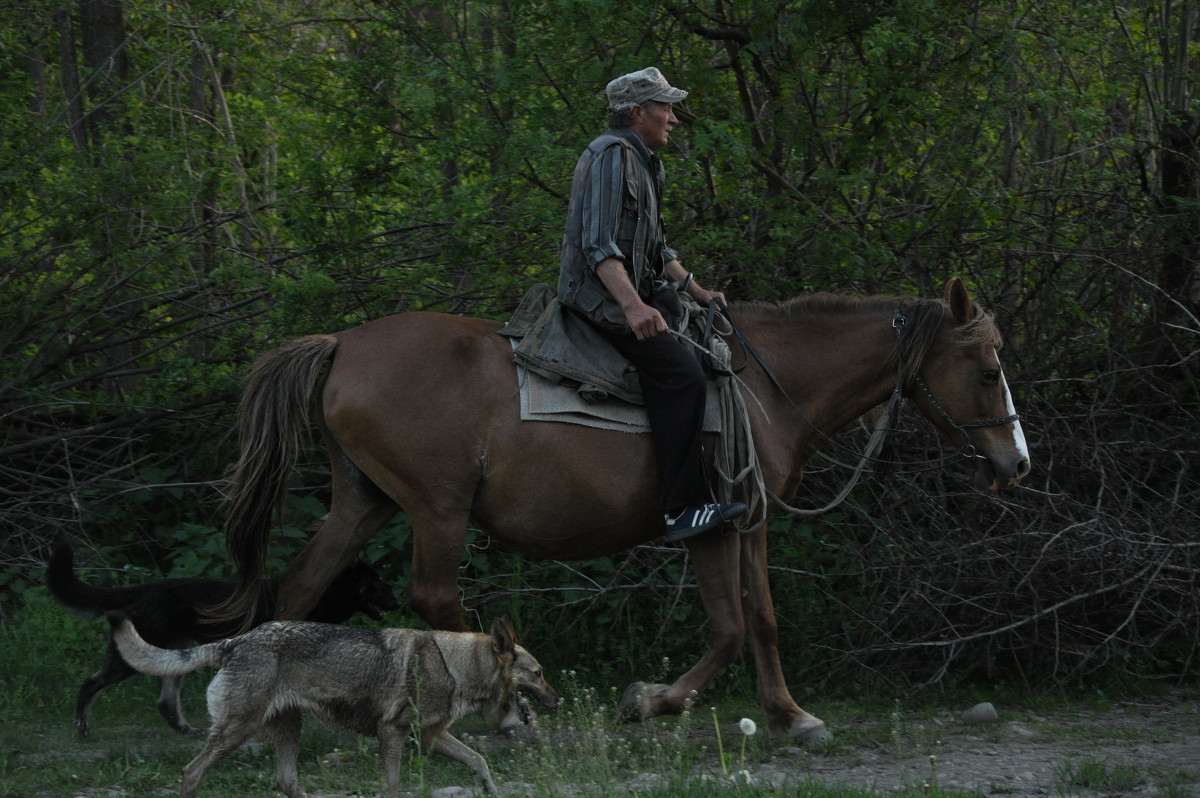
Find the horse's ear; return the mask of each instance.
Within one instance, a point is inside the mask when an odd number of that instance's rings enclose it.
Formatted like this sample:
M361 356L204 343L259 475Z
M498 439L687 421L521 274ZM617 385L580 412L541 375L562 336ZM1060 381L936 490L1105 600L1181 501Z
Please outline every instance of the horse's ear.
M497 655L511 655L515 654L516 638L515 631L510 619L505 615L495 620L491 626L492 647Z
M947 283L945 291L945 298L957 323L961 324L971 320L977 315L978 311L970 297L961 278L955 276Z

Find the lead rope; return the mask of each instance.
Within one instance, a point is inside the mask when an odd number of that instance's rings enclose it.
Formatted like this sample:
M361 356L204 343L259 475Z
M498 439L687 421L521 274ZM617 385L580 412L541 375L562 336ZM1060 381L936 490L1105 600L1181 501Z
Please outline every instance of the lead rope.
M711 350L674 329L669 331L679 339L711 358L718 372L730 378L718 391L722 429L714 459L715 469L721 478L718 485L718 498L723 504L732 500L735 487L748 483L742 492L749 511L734 524L740 532L746 532L767 521L769 501L795 516L812 517L822 515L842 503L859 480L867 464L882 447L890 431L898 421L902 400L903 368L899 369L897 384L892 393L886 411L877 419L874 430L850 479L831 502L820 508L799 508L791 506L767 489L755 447L747 409L740 388L752 397L765 417L767 413L751 389L731 368L731 350L722 338L714 336L708 339ZM729 323L730 332L736 335L745 350L757 361L772 383L807 422L807 418L791 400L774 374L734 323L725 307L723 317ZM898 323L894 321L900 334L904 319L900 315ZM736 474L729 473L741 463L746 463ZM706 326L711 327L713 317L710 313Z
M849 480L836 497L826 506L816 509L803 509L790 506L776 496L772 495L773 500L782 508L795 515L803 517L813 517L827 512L840 504L848 495L859 480L866 464L874 458L875 454L884 448L889 433L898 424L902 407L903 387L907 378L907 351L901 346L897 368L897 381L888 402L885 412L881 413L860 460ZM902 341L904 329L908 319L899 310L895 310L892 325L896 332L898 344Z
M903 351L897 370L897 382L884 413L878 418L871 436L850 478L833 500L821 508L799 508L791 506L766 488L757 456L741 391L734 389L734 382L753 397L753 392L728 366L732 355L722 339L714 337L709 340L715 350L717 341L727 350L720 357L686 336L676 333L681 339L712 357L732 380L719 390L722 404L722 430L731 429L725 424L742 425L742 433L736 436L718 435L723 452L718 461L727 464L748 463L737 475L729 476L718 466L721 477L720 495L723 502L731 499L733 487L752 477L754 491L746 491L748 511L742 523L735 524L740 531L748 531L767 519L767 500L773 501L777 506L795 516L812 517L822 515L841 504L858 482L867 464L883 446L889 433L898 423L903 397L902 389L906 376L906 364ZM809 425L816 428L803 412L791 399L774 373L738 328L725 305L722 315L746 352L755 359L770 381ZM892 321L899 340L902 336L907 320L898 309ZM755 397L761 411L767 415L759 400ZM732 445L727 441L730 436L737 439ZM762 515L754 521L756 508Z
M872 460L876 452L881 449L892 426L892 418L898 415L902 395L897 387L889 401L888 410L880 415L859 462L849 480L831 502L820 508L796 508L784 502L775 494L768 492L771 499L782 509L794 515L802 517L812 517L824 514L842 503L857 483L868 462Z

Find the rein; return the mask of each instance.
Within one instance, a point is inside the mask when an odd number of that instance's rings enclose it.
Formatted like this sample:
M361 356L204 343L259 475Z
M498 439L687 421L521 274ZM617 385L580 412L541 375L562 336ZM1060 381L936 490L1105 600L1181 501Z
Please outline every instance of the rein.
M896 332L899 354L896 384L890 396L886 410L880 416L850 479L833 500L822 508L794 508L769 491L770 498L783 509L797 516L810 517L821 515L839 505L858 482L866 465L884 445L888 434L899 423L906 384L915 384L939 417L960 434L964 442L959 451L966 459L979 458L966 430L1008 424L1019 420L1018 414L959 424L940 403L919 373L908 375L907 350L902 346L904 333L908 321L901 309L895 309L891 326ZM772 384L809 426L826 440L842 448L847 448L816 427L799 406L794 402L773 371L735 323L726 304L720 309L729 323L730 328L745 352L754 359ZM711 326L712 308L707 323Z

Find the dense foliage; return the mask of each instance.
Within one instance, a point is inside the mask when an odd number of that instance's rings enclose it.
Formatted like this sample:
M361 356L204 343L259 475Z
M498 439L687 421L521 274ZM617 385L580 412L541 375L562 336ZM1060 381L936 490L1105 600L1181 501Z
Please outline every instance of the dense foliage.
M776 299L811 290L934 295L951 275L964 276L1007 331L1006 364L1034 451L1034 472L1023 491L1002 498L974 495L925 429L910 421L900 445L907 465L892 482L860 486L842 511L810 523L783 516L774 523L775 586L789 676L810 683L831 674L932 679L975 673L1074 680L1094 669L1193 674L1200 624L1198 321L1197 10L1192 4L1095 1L949 0L674 0L655 4L599 0L214 2L9 0L0 28L0 414L0 606L12 606L37 578L52 535L70 533L92 566L151 574L221 573L226 565L219 529L220 480L236 454L229 421L248 362L293 335L340 329L387 313L422 308L503 318L532 282L553 280L570 173L580 150L604 125L602 86L612 76L653 63L691 93L669 153L668 227L687 264L734 298ZM647 547L615 559L570 565L523 562L490 550L481 535L464 564L464 601L486 617L506 608L572 657L580 648L620 666L691 656L702 628L682 549ZM324 469L315 450L273 557L282 564L323 511ZM814 468L797 503L823 504L847 476L840 449ZM402 518L369 551L403 583L407 531Z

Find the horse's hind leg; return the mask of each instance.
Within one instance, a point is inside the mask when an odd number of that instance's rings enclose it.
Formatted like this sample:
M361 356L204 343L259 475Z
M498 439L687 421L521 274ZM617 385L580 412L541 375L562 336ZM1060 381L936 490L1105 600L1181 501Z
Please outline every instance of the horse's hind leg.
M367 543L399 510L399 506L330 446L331 458L334 463L330 512L298 557L290 563L281 581L275 617L286 620L303 619L310 612L334 578L351 563Z
M462 616L458 582L458 571L465 547L468 512L464 509L457 512L428 508L419 508L408 511L413 532L414 548L410 586L410 604L413 610L433 628L451 631L469 631Z

